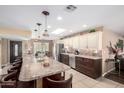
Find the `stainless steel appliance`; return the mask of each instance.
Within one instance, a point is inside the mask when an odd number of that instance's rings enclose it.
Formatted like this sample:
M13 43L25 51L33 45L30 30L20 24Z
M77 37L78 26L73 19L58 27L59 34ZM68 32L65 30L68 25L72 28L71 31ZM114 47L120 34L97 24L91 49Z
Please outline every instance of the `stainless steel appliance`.
M75 55L74 54L70 54L69 57L69 66L73 68L77 67L75 65Z
M62 53L64 48L64 44L55 44L54 47L54 54L55 60L59 61L60 57L60 53Z

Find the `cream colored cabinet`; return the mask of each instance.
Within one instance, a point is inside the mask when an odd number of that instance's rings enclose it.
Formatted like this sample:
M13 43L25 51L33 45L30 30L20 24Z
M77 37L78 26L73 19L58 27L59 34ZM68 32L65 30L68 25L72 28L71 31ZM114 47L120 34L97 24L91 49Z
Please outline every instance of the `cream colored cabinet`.
M93 49L101 49L102 48L101 44L102 40L102 36L101 38L102 34L101 32L93 32L95 33L90 33L88 36L88 48Z
M102 32L100 31L97 33L99 34L98 37L98 49L101 50L102 50Z
M98 32L90 33L82 35L80 35L68 38L63 39L62 41L65 47L72 47L76 49L87 49L85 48L93 49L97 49L101 50L102 48L102 32L100 31Z
M59 44L64 44L64 40L57 40L56 43Z
M95 33L90 33L88 36L88 48L94 49L97 48L98 39L97 38L97 34Z
M62 40L64 45L65 45L65 39Z
M68 38L64 39L63 40L64 45L67 49L68 45Z
M72 38L74 37L70 37L69 39L68 37L68 46L71 47L73 46L73 39Z
M73 48L78 49L79 49L79 36L76 36L72 38L73 42Z
M80 35L79 38L79 47L80 49L84 49L88 48L88 42L87 44L88 40L87 42L88 36L88 34L84 35Z

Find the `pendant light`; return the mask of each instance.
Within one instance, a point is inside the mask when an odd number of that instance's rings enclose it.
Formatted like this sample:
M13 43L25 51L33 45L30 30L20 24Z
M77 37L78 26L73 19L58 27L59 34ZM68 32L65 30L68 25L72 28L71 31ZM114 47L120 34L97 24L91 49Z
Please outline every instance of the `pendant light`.
M45 15L45 29L43 33L43 36L48 37L49 37L47 26L47 17L50 13L47 11L43 11L42 14Z
M39 23L36 23L38 27L38 31L40 31L40 26L43 24ZM40 35L38 35L39 40L40 39Z
M38 33L40 30L40 26L43 24L39 23L36 23L37 27L38 28L34 30L35 32L35 39L40 39L40 37Z

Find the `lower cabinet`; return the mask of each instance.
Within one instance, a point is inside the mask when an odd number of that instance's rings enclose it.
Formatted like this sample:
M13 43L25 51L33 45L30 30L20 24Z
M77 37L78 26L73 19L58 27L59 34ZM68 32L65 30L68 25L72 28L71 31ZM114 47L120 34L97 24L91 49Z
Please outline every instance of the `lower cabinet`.
M60 57L59 61L67 65L69 65L69 55L61 54L60 53Z
M81 57L77 57L75 58L76 64L76 70L90 77L95 79L101 76L102 72L102 59L90 59Z
M102 59L92 59L81 57L75 57L75 62L76 68L75 69L80 72L90 77L95 79L101 76L102 74ZM59 61L67 65L69 65L69 55L64 54L60 54L60 58Z

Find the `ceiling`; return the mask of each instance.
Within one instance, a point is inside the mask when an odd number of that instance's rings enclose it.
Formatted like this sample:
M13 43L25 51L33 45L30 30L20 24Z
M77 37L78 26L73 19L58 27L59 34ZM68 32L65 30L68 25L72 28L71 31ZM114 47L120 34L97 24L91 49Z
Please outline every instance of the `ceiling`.
M39 32L39 33L43 32L44 28L44 22L45 18L42 14L41 12L44 10L46 10L50 12L50 14L48 17L48 25L50 25L52 27L48 29L48 31L50 34L50 38L52 39L64 36L70 34L80 31L82 31L91 27L99 26L103 26L113 31L121 34L124 35L124 6L116 6L112 5L106 6L100 5L94 6L96 5L79 5L75 6L78 8L76 10L71 12L67 12L65 9L66 5L28 5L24 6L18 5L13 6L9 5L3 6L1 4L0 9L0 27L10 27L23 29L32 31L35 35L34 30L37 28L36 23L38 22L42 23L41 29ZM67 30L61 34L57 35L50 33L59 28L61 28ZM57 17L60 17L58 16L62 17L62 20L57 20ZM87 25L87 27L85 27L82 25Z

